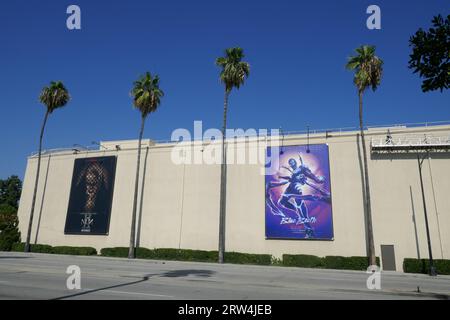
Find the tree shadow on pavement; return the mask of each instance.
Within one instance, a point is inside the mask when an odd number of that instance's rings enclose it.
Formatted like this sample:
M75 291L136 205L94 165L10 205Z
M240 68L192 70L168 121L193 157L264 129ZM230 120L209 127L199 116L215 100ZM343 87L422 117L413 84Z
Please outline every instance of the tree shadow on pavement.
M61 300L65 299L84 295L101 291L117 288L136 284L147 281L152 276L158 275L156 274L149 274L151 275L146 275L142 277L142 279L135 281L130 282L111 286L95 289L85 291L74 294L59 297L51 299L49 300Z
M183 277L191 275L193 275L201 277L209 277L216 272L209 270L198 270L188 269L186 270L177 270L169 271L161 275L163 277Z
M216 272L209 270L202 270L187 269L183 270L178 270L168 271L164 273L160 274L149 274L144 276L140 279L135 281L125 283L106 287L95 289L88 290L84 291L51 299L52 300L61 300L81 296L97 292L128 286L140 283L147 281L150 277L154 276L169 277L185 277L191 275L202 277L209 277Z

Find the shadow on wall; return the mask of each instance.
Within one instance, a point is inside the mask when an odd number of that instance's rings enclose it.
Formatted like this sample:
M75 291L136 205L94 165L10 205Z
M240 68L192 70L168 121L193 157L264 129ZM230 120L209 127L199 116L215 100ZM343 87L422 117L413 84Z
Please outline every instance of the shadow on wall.
M146 176L147 162L149 150L149 148L147 145L145 156L143 171L142 180L141 190L140 199L140 205L138 221L136 239L136 247L140 247L141 230L142 218L143 202L145 187L145 180Z
M37 225L36 228L36 232L34 244L37 244L38 242L38 238L40 227L41 220L46 191L49 171L51 158L51 153L48 157L46 173L44 183L42 194L41 205L40 203L40 208Z
M420 259L420 253L418 236L416 220L415 210L413 198L412 188L410 185L411 208L412 206L412 219L414 227L415 237L416 246L417 254L417 258Z
M369 256L369 245L368 234L367 215L367 211L366 198L365 187L364 168L360 143L360 135L358 132L356 135L356 140L358 155L358 161L360 170L361 178L362 197L363 201L364 223L365 234L366 246L366 255Z
M441 234L441 229L436 199L436 195L434 189L432 166L432 160L446 160L450 159L450 153L446 151L420 152L421 153L410 151L412 152L391 152L371 154L371 160L387 160L391 161L400 160L407 160L415 162L417 169L410 173L417 176L419 188L420 188L419 164L418 165L419 158L423 160L428 159L428 167L430 183L434 208L433 209L437 223L438 232L438 236L441 258L444 258L444 253ZM410 186L413 220L416 239L417 253L418 258L420 259L420 254L418 246L418 241L416 221L416 217L413 199L412 187ZM415 192L421 192L420 190Z

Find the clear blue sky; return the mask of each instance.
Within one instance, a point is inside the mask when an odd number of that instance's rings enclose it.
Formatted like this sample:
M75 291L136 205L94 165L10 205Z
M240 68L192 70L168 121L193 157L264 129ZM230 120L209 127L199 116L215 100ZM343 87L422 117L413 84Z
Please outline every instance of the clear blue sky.
M433 15L449 13L448 0L372 1L359 0L275 1L253 0L203 0L128 1L43 0L39 1L4 1L0 8L0 98L2 131L0 165L0 179L15 173L23 178L28 154L37 149L40 126L45 110L38 100L39 91L51 80L63 80L73 98L66 108L55 111L49 120L44 139L44 148L69 147L75 144L89 145L93 141L137 138L140 116L133 108L129 94L133 81L147 70L161 75L161 87L166 93L159 111L148 118L145 134L147 138L168 139L175 128L192 128L194 120L203 120L205 127L221 127L224 89L218 80L219 69L213 63L226 47L242 46L251 67L250 78L241 90L233 92L230 99L229 126L235 128L282 128L286 130L304 130L307 125L315 129L358 126L357 97L352 81L352 74L344 68L347 58L357 46L364 44L377 45L377 54L385 61L383 82L375 93L368 93L365 98L365 118L368 125L450 120L449 92L422 93L420 89L421 80L406 67L409 56L408 38L420 27L429 27ZM80 5L82 13L82 31L69 31L66 27L66 7L71 4ZM371 4L380 5L382 14L382 30L366 29L366 7Z

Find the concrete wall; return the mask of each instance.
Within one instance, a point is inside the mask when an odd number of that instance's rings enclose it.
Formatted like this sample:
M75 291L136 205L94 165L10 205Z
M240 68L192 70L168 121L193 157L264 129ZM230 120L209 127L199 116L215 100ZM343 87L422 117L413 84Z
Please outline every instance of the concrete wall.
M92 246L98 249L115 246L128 246L129 240L137 151L129 141L122 144L121 151L111 147L107 150L72 153L60 153L43 156L32 234L32 242L55 245ZM357 256L366 255L366 244L360 148L357 132L335 133L327 137L322 134L310 135L310 143L327 143L329 147L334 234L334 241L298 240L265 240L265 227L264 175L260 173L262 164L232 164L228 166L226 233L226 250L253 253L270 253L279 258L284 253L299 254ZM180 248L217 250L218 245L220 165L176 165L171 161L172 144L156 144L146 140L142 154L142 162L145 166L144 186L140 185L140 192L144 187L144 195L138 221L138 242L140 246L150 248ZM381 255L380 244L394 244L397 270L401 271L404 257L428 258L423 208L416 155L397 154L393 155L369 155L369 166L375 248L377 256ZM117 165L109 233L107 236L63 235L68 205L74 158L117 155ZM450 155L446 153L433 154L424 162L423 171L424 185L434 259L450 258ZM37 159L31 156L28 161L19 211L20 227L22 239L26 237ZM408 134L424 134L450 137L450 126L391 129L393 136ZM306 144L306 136L286 136L284 145ZM366 132L368 150L370 150L370 138L386 136L386 130L370 130ZM265 146L254 143L240 144L240 148L259 148L262 152ZM119 142L112 142L103 146L113 146Z

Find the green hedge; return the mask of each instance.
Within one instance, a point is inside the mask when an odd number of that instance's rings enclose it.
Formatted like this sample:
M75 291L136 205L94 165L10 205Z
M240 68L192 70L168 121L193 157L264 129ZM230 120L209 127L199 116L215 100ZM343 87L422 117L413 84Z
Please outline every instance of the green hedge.
M49 245L41 244L31 244L31 249L30 247L31 252L40 253L53 253L53 247ZM17 243L13 245L11 251L22 252L23 252L25 247L25 243Z
M140 248L136 248L136 257L142 259L149 259L172 260L194 261L207 262L215 262L217 259L217 251L190 250L186 249L160 248L156 249L151 249L139 247ZM118 257L128 257L129 247L114 247L112 248L105 248L101 249L101 256Z
M272 262L272 256L268 254L251 254L235 252L225 252L224 259L225 263L245 264L266 265L270 265ZM217 253L216 256L217 258Z
M405 273L418 273L429 274L429 259L423 259L405 258L403 262L403 269ZM437 273L443 275L450 275L450 260L438 259L433 260Z
M324 262L322 258L312 255L298 254L300 255L283 254L282 259L282 265L285 266L301 267L310 268L324 268Z
M149 249L145 249L145 252L149 252L146 254L142 254L141 256L137 253L138 258L142 257L143 258L153 259L172 260L190 261L205 262L217 262L218 252L216 251L210 251L198 250L182 249L160 248L151 250Z
M162 248L153 249L141 248L136 248L136 258L147 259L172 260L188 261L207 262L216 262L218 253L215 251L210 251L196 250L184 249Z
M450 260L446 259L436 259L438 260L433 260L435 266L438 274L445 275L450 275Z
M366 270L369 265L367 257L355 256L350 257L336 256L327 256L323 258L312 255L292 255L284 254L282 264L285 266L289 266L311 268L339 269L348 270ZM377 256L377 263L379 266L379 259Z
M49 245L41 244L31 244L31 252L38 253L60 254L73 255L97 255L96 249L91 247L81 247L61 246L57 246L53 247ZM25 243L17 243L12 246L12 251L20 252L24 252Z
M170 260L205 262L217 262L219 252L215 251L194 250L186 249L162 248L153 249L143 248L136 248L136 257L143 259ZM270 265L272 260L272 256L267 254L250 254L234 252L226 252L224 259L226 263L245 264ZM105 248L101 249L101 256L120 257L128 257L128 247L115 247L113 248Z
M95 248L89 247L80 247L60 246L55 246L52 253L56 254L77 255L97 255L97 251Z
M128 247L115 247L113 248L102 248L100 252L100 255L104 256L113 257L127 257L128 255Z
M268 265L276 264L286 266L314 268L358 270L366 270L368 266L368 258L355 256L350 257L334 256L327 256L323 258L312 255L306 255L302 254L298 255L284 254L281 262L274 258L268 254L251 254L235 252L226 252L224 259L226 263L241 264ZM219 252L215 251L165 248L150 249L146 248L136 248L136 257L142 259L169 260L185 261L208 262L217 262ZM31 244L31 252L42 253L77 255L97 255L96 249L91 247L52 246L40 244ZM405 259L404 264L404 272L427 273L428 267L428 260ZM128 257L128 247L114 247L112 248L103 248L100 253L102 256L117 257ZM435 260L437 269L440 274L450 274L450 260ZM24 243L17 243L12 246L12 251L24 251ZM379 259L377 256L377 263L379 266Z
M326 256L324 259L325 268L329 269L333 269L356 270L367 270L369 264L368 257L356 256L347 257L339 256ZM376 257L376 262L379 267L380 264L379 257Z
M403 262L403 271L406 273L427 273L428 269L426 265L426 261L423 259L405 258Z

